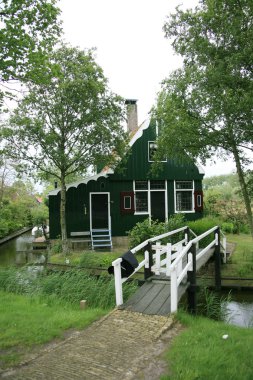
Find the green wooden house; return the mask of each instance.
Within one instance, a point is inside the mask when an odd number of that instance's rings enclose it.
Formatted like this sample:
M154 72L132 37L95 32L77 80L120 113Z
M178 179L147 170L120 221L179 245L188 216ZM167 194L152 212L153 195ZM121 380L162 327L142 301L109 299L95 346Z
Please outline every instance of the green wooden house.
M187 219L192 220L202 216L203 208L202 181L204 173L202 169L192 164L180 165L169 159L162 161L162 168L155 178L151 173L152 157L156 148L155 140L158 133L156 123L149 120L146 121L137 129L137 106L135 100L128 100L127 104L128 110L128 125L129 131L133 137L130 142L130 151L124 163L120 163L116 170L106 169L93 176L87 177L80 181L67 185L66 218L68 237L92 234L94 247L95 235L102 245L111 244L111 237L126 236L126 232L134 227L136 223L148 218L161 221L166 221L172 215L176 213L184 213ZM60 189L55 189L49 193L50 239L57 238L60 234Z

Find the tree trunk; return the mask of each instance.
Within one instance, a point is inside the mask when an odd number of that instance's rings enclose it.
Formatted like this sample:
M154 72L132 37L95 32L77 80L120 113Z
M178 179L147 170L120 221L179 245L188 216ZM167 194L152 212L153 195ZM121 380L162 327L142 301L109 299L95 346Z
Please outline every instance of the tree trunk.
M62 173L61 178L61 190L60 209L60 217L61 235L63 252L65 255L68 251L67 233L66 224L66 190L65 177L64 173Z
M242 168L241 163L240 157L237 149L236 146L233 146L233 153L236 165L237 172L240 185L246 209L247 215L248 220L252 238L253 238L253 217L252 213L250 196L247 187L245 180L245 176Z

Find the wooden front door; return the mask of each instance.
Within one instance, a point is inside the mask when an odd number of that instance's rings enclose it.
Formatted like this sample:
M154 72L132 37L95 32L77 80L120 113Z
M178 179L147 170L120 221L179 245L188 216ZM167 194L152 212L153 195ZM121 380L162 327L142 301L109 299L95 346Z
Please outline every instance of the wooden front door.
M109 193L91 193L90 198L91 222L90 220L91 229L110 229L110 221L109 217L110 213L109 198Z
M165 192L163 191L151 191L151 219L153 220L157 220L160 222L165 222Z

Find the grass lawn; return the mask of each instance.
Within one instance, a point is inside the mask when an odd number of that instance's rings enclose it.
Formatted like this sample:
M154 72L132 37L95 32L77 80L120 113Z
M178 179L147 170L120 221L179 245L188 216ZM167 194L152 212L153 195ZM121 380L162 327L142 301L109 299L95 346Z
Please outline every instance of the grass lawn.
M109 310L95 309L89 308L85 310L80 310L79 305L75 306L61 303L48 303L46 298L33 296L31 297L4 292L0 291L1 302L0 311L0 353L1 351L0 366L3 368L11 366L18 363L22 359L23 355L36 346L50 341L55 338L62 338L66 330L72 328L78 329L83 328L107 313Z
M97 267L100 268L108 268L113 263L111 262L115 260L127 251L126 249L118 249L112 252L104 251L93 251L89 250L85 251L72 251L66 256L60 253L54 254L49 255L49 262L53 264L66 264L67 259L69 264L80 267L93 268ZM140 263L144 258L144 254L140 253L135 256Z
M112 262L124 253L119 251L115 252L93 251L88 250L86 251L72 251L66 256L61 253L50 255L49 262L59 264L65 264L68 259L69 264L84 267L106 267L110 266Z
M242 234L236 235L228 234L230 235L226 235L228 242L235 244L235 249L228 261L227 264L222 266L222 276L231 276L247 278L253 278L253 241L251 235Z
M161 377L162 380L238 380L249 380L253 379L253 329L249 329L237 327L205 318L201 317L194 317L187 314L178 312L178 320L187 328L176 337L165 356L169 369L169 374ZM223 339L223 335L228 335L228 339Z

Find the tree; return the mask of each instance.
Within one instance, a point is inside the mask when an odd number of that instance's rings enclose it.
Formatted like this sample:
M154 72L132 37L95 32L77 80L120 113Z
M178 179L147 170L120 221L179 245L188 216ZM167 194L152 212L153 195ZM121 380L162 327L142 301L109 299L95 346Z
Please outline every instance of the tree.
M195 160L199 157L203 162L217 154L225 159L230 155L234 159L250 227L253 237L253 223L251 205L251 200L246 179L246 168L252 160L253 142L252 125L253 63L253 3L249 0L202 0L194 10L181 11L178 7L176 14L172 15L165 24L164 28L167 38L173 38L173 46L176 52L184 58L183 68L175 71L163 84L154 112L159 121L161 128L161 132L158 143L160 155L166 153L179 159Z
M26 81L30 79L36 81L38 77L42 78L41 71L44 68L45 58L56 42L61 31L58 20L58 16L60 11L56 6L57 0L0 0L0 81L2 84L11 80L17 80Z
M38 203L36 199L35 193L36 193L32 185L29 181L19 180L14 181L4 184L4 188L3 197L1 201L0 208L0 236L1 238L6 236L12 232L20 229L24 227L31 226L33 225L33 221L31 213L38 207Z
M126 145L126 136L121 127L123 101L120 97L110 92L102 70L95 62L93 51L79 51L78 49L63 46L52 55L51 61L56 64L58 68L50 83L29 85L29 93L23 100L15 111L10 121L10 127L5 129L5 136L8 142L6 150L11 158L28 163L27 170L36 170L58 179L61 186L61 215L60 219L61 227L61 235L65 252L67 247L65 211L66 199L66 179L73 174L84 174L90 166L94 166L98 163L106 165L113 165L123 153Z

